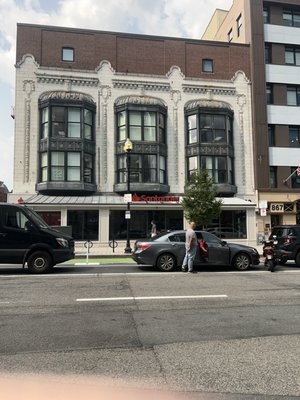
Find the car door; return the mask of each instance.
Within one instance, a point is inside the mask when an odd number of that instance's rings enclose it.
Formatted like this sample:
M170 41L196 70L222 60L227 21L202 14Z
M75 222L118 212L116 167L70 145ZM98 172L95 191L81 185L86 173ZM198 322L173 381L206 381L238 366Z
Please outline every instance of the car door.
M228 245L217 237L209 232L203 231L202 234L204 240L205 240L208 250L208 262L209 264L220 265L229 265L230 259L230 251Z
M171 251L175 256L177 260L178 265L182 265L183 260L186 252L185 247L185 239L186 237L185 232L176 232L174 233L169 235L168 239L170 243L170 249Z
M19 208L7 205L8 206L2 207L1 213L0 240L0 262L4 263L21 264L23 261L23 257L26 251L30 246L32 242L32 233L26 228L27 218Z

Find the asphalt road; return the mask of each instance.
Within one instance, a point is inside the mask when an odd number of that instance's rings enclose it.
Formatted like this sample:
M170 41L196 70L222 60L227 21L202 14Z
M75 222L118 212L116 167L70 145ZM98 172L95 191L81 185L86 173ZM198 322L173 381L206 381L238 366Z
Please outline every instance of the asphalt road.
M300 270L293 265L281 267L273 274L264 270L262 265L247 272L239 272L220 267L207 270L200 269L197 274L171 273L160 273L150 268L139 268L135 265L79 266L58 267L49 275L31 275L20 269L10 266L0 268L0 373L50 373L59 375L76 374L83 376L99 376L116 379L119 384L153 388L169 388L193 399L300 399Z

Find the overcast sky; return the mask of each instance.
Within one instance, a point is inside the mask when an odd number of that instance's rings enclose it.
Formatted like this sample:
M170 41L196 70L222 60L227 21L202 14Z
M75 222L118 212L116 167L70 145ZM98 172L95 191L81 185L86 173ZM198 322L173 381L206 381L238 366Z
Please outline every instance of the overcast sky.
M14 135L14 121L10 116L15 100L14 86L15 74L15 58L16 36L16 23L26 23L61 26L111 31L200 39L215 9L219 8L228 10L232 4L232 0L97 0L0 0L0 181L4 181L9 190L13 190L13 157Z

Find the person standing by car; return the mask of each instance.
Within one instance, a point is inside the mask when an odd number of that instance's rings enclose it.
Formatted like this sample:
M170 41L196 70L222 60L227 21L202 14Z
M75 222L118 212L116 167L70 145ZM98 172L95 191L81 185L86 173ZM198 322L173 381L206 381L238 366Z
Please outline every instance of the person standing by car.
M191 273L194 272L193 269L193 265L197 250L198 246L198 243L196 234L194 230L196 226L195 222L191 222L190 224L190 228L186 230L186 243L185 241L186 253L183 262L182 267L182 271Z
M157 236L157 228L155 223L153 219L151 222L151 238Z

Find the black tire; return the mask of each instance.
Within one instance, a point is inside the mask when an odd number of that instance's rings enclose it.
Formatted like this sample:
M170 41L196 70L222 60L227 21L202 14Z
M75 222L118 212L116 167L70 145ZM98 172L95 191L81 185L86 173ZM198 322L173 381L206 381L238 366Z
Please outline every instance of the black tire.
M41 251L36 251L29 256L27 261L29 272L32 273L40 274L49 272L52 268L53 264L50 256L47 252Z
M172 254L166 253L159 256L156 265L158 269L164 272L168 272L172 271L176 268L177 264L176 259Z
M300 267L300 252L298 252L296 256L295 261L297 267Z
M267 270L273 272L274 272L275 264L273 260L268 260L266 264Z
M233 263L233 267L238 270L241 271L243 271L248 270L251 264L251 260L249 256L245 253L238 253L234 258Z

